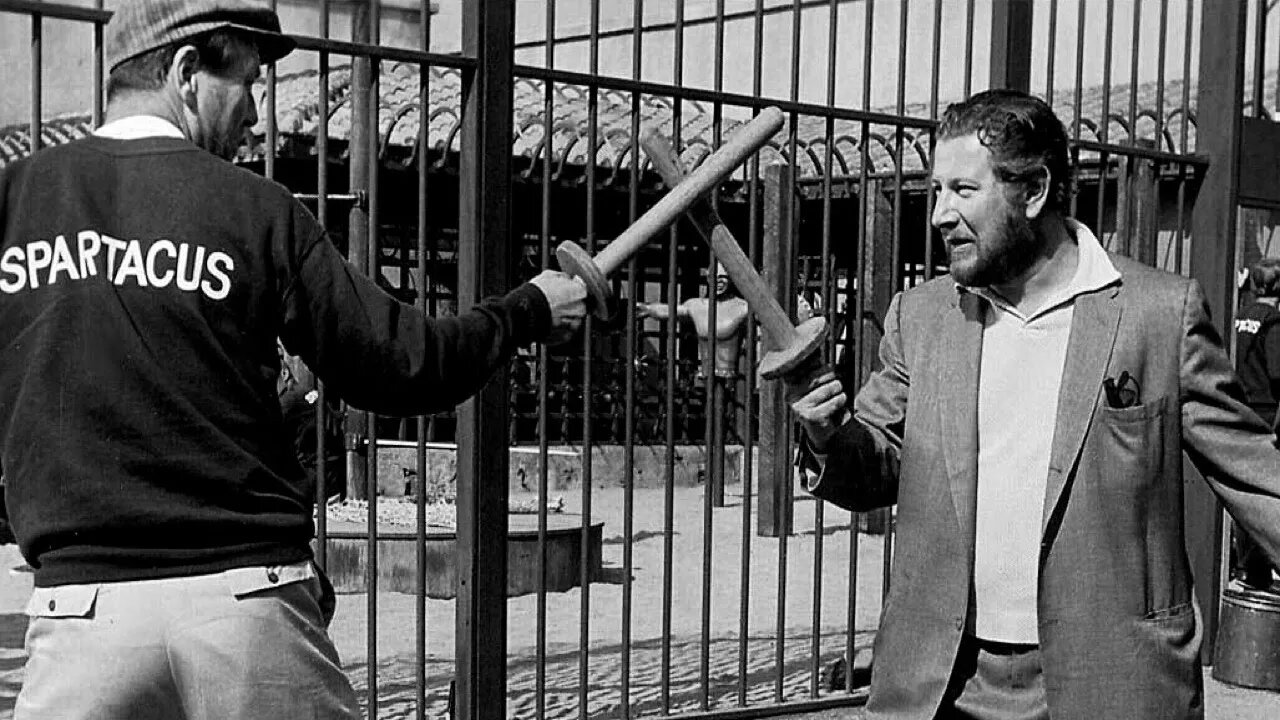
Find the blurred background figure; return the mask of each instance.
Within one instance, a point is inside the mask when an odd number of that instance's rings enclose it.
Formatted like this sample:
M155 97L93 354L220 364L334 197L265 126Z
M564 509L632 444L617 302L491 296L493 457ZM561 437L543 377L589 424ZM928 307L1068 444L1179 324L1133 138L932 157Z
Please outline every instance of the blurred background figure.
M734 405L733 393L750 309L733 285L724 267L718 264L710 289L710 297L690 298L674 307L666 303L637 303L637 319L651 318L664 321L674 318L691 324L699 341L699 378L705 373L706 353L713 349L713 374L711 395L709 402L712 419L712 441L708 448L708 467L716 470L703 473L709 478L713 505L723 506L726 409ZM711 309L715 306L715 326L711 324Z
M1280 321L1280 258L1265 258L1247 269L1243 289L1254 298L1241 306L1234 323L1236 342L1236 370L1244 388L1248 405L1275 430L1276 426L1277 407L1280 402ZM1263 590L1271 588L1273 582L1272 565L1237 523L1233 529L1233 551L1232 576L1250 588Z

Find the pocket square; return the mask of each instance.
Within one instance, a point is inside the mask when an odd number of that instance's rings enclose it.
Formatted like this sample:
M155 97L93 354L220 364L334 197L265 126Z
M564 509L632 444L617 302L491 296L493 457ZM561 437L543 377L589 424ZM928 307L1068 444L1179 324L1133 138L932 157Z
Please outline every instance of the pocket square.
M1108 407L1115 409L1122 409L1137 406L1140 402L1140 386L1135 377L1126 370L1121 372L1118 378L1105 378L1103 385Z

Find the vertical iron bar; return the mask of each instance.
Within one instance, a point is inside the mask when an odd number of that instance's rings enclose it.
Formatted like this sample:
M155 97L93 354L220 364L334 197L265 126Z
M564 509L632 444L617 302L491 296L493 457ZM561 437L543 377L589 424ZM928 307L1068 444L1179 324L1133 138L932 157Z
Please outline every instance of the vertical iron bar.
M825 118L824 153L822 173L823 178L821 258L822 262L821 283L822 310L829 318L834 318L835 302L832 291L831 227L832 223L832 175L834 167L834 117ZM813 566L813 588L810 681L810 697L818 697L821 660L822 566L825 519L825 502L817 500L815 504L815 540ZM838 44L838 4L832 0L829 4L827 90L826 99L828 108L835 108L836 78L836 56ZM829 365L835 362L836 333L831 331L824 346L824 358ZM803 293L806 288L802 287L798 290Z
M717 447L717 414L721 409L717 401L719 394L719 382L715 375L715 332L718 310L714 288L715 284L716 258L709 252L706 266L708 291L708 319L709 337L701 341L707 348L706 356L702 360L704 395L704 463L702 545L699 664L699 706L702 711L708 711L710 683L710 624L711 582L713 555L712 540L713 536L714 476L719 451Z
M940 72L941 52L942 0L934 0L933 28L931 45L932 49L932 60L930 82L930 93L929 106L931 119L936 119L938 115L939 101Z
M760 416L752 407L756 397L756 351L758 339L757 325L753 317L747 324L747 366L745 392L748 411L744 429L743 528L741 564L738 673L740 678L738 696L739 707L747 704L748 662L750 628L751 548L752 487L754 471L752 451L753 429L752 419ZM761 235L760 231L761 193L759 153L751 161L749 173L748 226L748 251L753 267L759 267ZM763 0L756 0L753 33L752 96L758 98L762 95L763 69ZM761 482L768 480L762 474Z
M1114 33L1114 0L1107 0L1106 7L1102 94L1102 107L1099 120L1100 126L1099 141L1104 145L1109 142L1109 132L1111 113L1111 80ZM1109 173L1110 153L1104 150L1098 155L1098 188L1096 208L1096 226L1098 238L1103 239L1107 185ZM1119 223L1120 208L1116 207L1117 227Z
M1170 152L1175 152L1174 147L1164 147L1165 113L1165 66L1167 51L1168 14L1168 0L1160 0L1160 13L1158 39L1156 94L1155 105L1155 122L1154 135L1158 149Z
M724 381L717 376L716 358L719 303L716 293L717 261L713 253L708 252L707 285L709 336L705 339L706 355L703 365L705 394L704 411L705 433L704 463L705 467L702 548L702 569L700 633L700 708L705 711L709 708L710 680L711 615L713 564L714 508L724 506L724 485L723 468L725 448L724 427ZM713 85L717 94L723 89L723 1L717 0L713 46ZM719 147L722 139L723 108L720 102L714 102L712 110L712 144ZM720 193L718 188L709 195L714 206Z
M1253 53L1254 64L1253 71L1253 117L1260 118L1265 118L1265 92L1264 88L1265 72L1265 57L1267 22L1267 8L1268 2L1264 0L1257 0L1255 4L1256 9L1255 24L1255 33Z
M871 207L868 186L871 159L869 151L870 131L868 122L862 121L859 142L858 199L858 242L855 254L855 289L853 313L853 330L855 358L854 367L854 385L860 388L864 381L863 345L865 341L864 322L868 289L866 264L869 239L866 235L867 219ZM856 624L859 535L858 528L860 518L858 513L850 511L849 592L848 622L851 634L846 643L846 667L851 670L854 662L854 640L852 636ZM873 12L874 0L868 0L867 19L864 38L863 108L870 109L870 91ZM968 6L965 71L965 95L970 93L972 48L973 0L969 0ZM851 672L846 672L846 690L852 690Z
M93 22L92 77L92 106L91 123L95 128L101 125L103 121L104 64L103 58L104 38L104 23L100 21ZM95 0L94 7L99 10L103 10L103 0Z
M933 120L938 120L941 44L942 0L935 0L934 25L932 44L933 60L931 69L929 117ZM935 194L930 183L926 183L925 191L926 209L923 219L924 224L922 256L924 263L924 280L932 279L934 272L933 249L933 233L931 218L935 202ZM931 167L936 139L936 133L932 127L928 130L930 163ZM929 168L925 168L925 173L929 172Z
M1050 5L1048 23L1048 38L1046 80L1046 90L1045 101L1051 108L1053 104L1057 30L1058 0L1051 0Z
M747 701L748 673L748 646L750 638L750 607L752 530L752 502L754 467L753 458L753 420L757 415L755 411L756 324L753 317L749 317L746 326L746 371L744 381L744 403L746 410L743 423L742 492L742 532L741 543L738 670L738 705L745 708ZM748 190L748 255L753 267L758 267L759 155L755 154L748 162L747 180ZM757 56L761 48L755 47Z
M378 506L377 459L377 415L368 412L365 416L367 437L365 463L366 494L368 513L366 576L367 637L368 717L378 718L377 645L378 605L377 510ZM367 231L367 272L375 279L380 278L379 247L380 239L379 224L380 156L379 151L380 61L370 58L367 131L365 138L367 145L368 196ZM377 45L380 39L380 0L368 0L369 36L371 44Z
M549 387L550 355L545 345L538 345L538 433L539 437L538 522L535 683L535 719L546 720L547 651L547 623L548 517L547 504L549 497L549 437ZM553 118L554 106L554 84L546 79L544 87L540 259L541 267L546 268L550 266L551 216L552 163L554 150ZM555 68L555 48L556 0L547 0L545 20L546 31L545 66L549 69Z
M316 471L317 483L317 505L316 522L317 540L316 561L322 572L327 570L327 455L325 451L327 438L327 420L326 387L317 377L316 422L315 440L317 449ZM328 128L329 100L327 91L329 78L329 53L321 51L318 57L318 121L316 125L317 177L317 221L322 229L328 231ZM328 29L329 0L322 0L320 6L320 33L322 38L328 38Z
M506 717L506 608L508 477L508 369L503 366L479 393L459 407L457 418L457 499L458 589L456 605L456 649L457 717L463 720ZM459 312L463 312L485 296L507 291L512 275L514 247L511 223L511 165L514 4L500 0L478 0L462 4L462 51L477 63L474 69L464 70L458 236Z
M973 46L975 15L975 0L967 0L966 11L965 34L964 69L964 97L968 97L972 94L973 56Z
M786 617L786 596L788 569L788 536L790 525L786 524L778 533L778 593L776 614L775 677L774 699L780 704L783 700L785 669ZM793 0L792 19L791 72L790 99L796 103L799 98L800 72L801 13L799 0ZM789 187L796 188L799 163L799 147L798 136L799 114L793 110L789 116L787 148ZM791 252L783 264L785 276L780 279L784 287L791 287L794 277L795 257L800 245L798 236L790 245ZM796 199L794 192L787 196L788 209L787 216L791 226L783 231L790 232L796 227ZM794 304L794 298L788 298L787 308ZM782 507L789 505L784 501Z
M663 714L670 714L671 642L673 598L673 563L675 460L675 388L677 380L676 321L665 322L665 449L663 515L663 559L660 682L660 709ZM668 305L675 305L678 291L677 275L678 271L679 243L677 229L674 224L668 232L666 295ZM680 103L676 100L673 104L673 147L680 148ZM679 57L679 39L675 56Z
M1277 68L1276 82L1274 88L1275 96L1273 99L1276 103L1276 108L1280 110L1280 67ZM1278 66L1280 66L1280 41L1277 44L1277 60ZM1273 9L1275 3L1269 3L1268 15L1270 13L1270 9Z
M1184 62L1183 60L1181 107L1184 112L1179 141L1179 152L1184 155L1188 154L1189 134L1190 91L1191 54L1189 50L1193 35L1194 5L1187 1L1184 23ZM1183 163L1179 168L1178 210L1179 218L1175 245L1178 273L1184 273L1189 269L1185 266L1186 214L1188 167Z
M1129 97L1128 117L1129 123L1129 147L1137 147L1138 135L1137 119L1138 74L1141 45L1141 10L1142 4L1141 0L1134 0L1131 43L1132 43L1130 62Z
M635 380L637 331L636 302L640 292L637 280L638 266L637 256L633 256L627 264L626 323L624 357L625 374L624 387L624 441L623 568L620 686L620 707L623 720L629 720L631 713L630 683L633 598L633 584L635 453ZM628 219L633 223L639 214L639 188L641 161L639 142L640 132L640 94L632 92L630 142L631 169L628 193ZM642 52L643 0L635 2L633 21L632 70L634 80L641 80Z
M580 720L586 720L589 714L588 701L590 601L589 566L589 531L592 513L591 500L593 436L593 319L589 313L584 323L583 340L583 481L581 495L582 509L581 576L579 647L578 707ZM596 242L596 210L599 104L599 86L591 85L588 98L587 146L588 150L586 173L586 237L588 251L594 255ZM598 75L600 56L600 0L591 0L590 13L589 71L592 76Z
M425 444L427 440L427 417L419 416L416 421L416 483L415 487L416 533L415 671L416 720L426 720L427 684L426 665L428 624L427 619L427 588L426 575L428 571L426 552L427 511L426 492L428 472ZM428 266L429 220L430 216L429 195L429 168L430 66L419 64L418 110L419 124L417 153L418 203L416 258L417 307L420 312L429 313L430 283L436 267ZM431 0L421 0L419 5L420 25L419 46L425 52L430 50L431 28Z
M661 678L660 705L663 715L671 711L671 639L673 614L674 516L675 454L674 396L677 379L676 322L674 317L665 324L666 338L666 390L667 394L666 459L664 490L663 575ZM684 2L678 2L675 9L673 60L673 86L679 91L683 83L684 41ZM674 223L669 232L667 302L673 310L678 298L679 243L678 226ZM682 140L682 103L678 97L672 101L672 145L678 153Z
M270 179L275 179L275 153L277 145L276 99L276 63L272 62L267 65L265 77L266 93L265 100L267 123L265 134L264 163L264 176ZM278 0L271 0L270 5L272 12L277 12Z
M31 107L29 127L31 154L35 154L42 147L42 71L43 15L32 12L31 19L30 50L31 74Z
M1184 53L1181 107L1184 113L1180 136L1180 151L1184 156L1189 150L1189 115L1191 108L1190 101L1191 54L1190 49L1193 37L1194 27L1194 5L1191 1L1187 0L1184 28Z
M1079 142L1081 135L1083 80L1084 48L1086 34L1085 29L1088 0L1080 0L1077 10L1077 29L1075 67L1075 86L1073 92L1073 116L1070 131L1072 139ZM1077 186L1081 178L1080 150L1078 144L1073 144L1071 149L1072 163L1077 173ZM1079 201L1079 191L1071 194L1070 209L1072 216L1077 216ZM1101 236L1101 227L1097 228L1099 239Z
M903 195L904 129L900 124L895 127L894 178L891 243L891 287L896 291L904 287L907 282L903 271L901 227ZM900 42L898 69L897 114L901 117L905 112L905 66L907 55L906 25L907 21L907 0L903 0L899 34ZM891 583L892 550L894 538L893 507L888 507L881 511L885 516L884 551L882 557L883 588L886 596ZM1017 64L1022 72L1022 64L1026 66L1026 74L1029 80L1029 38L1026 43L1028 50L1025 58L1018 54L1021 44L1010 43L1003 50L1009 54L1004 60L1007 73L1013 74L1012 65ZM1013 33L1013 20L1014 12L1011 7L1009 34ZM1026 14L1029 21L1030 11L1028 7Z

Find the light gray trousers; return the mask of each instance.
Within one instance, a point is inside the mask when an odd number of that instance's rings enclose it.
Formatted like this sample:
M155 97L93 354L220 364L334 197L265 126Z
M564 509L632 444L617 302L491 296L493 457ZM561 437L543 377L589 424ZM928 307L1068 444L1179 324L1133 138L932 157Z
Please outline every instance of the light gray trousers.
M36 588L27 609L31 619L26 638L28 659L23 687L17 700L14 720L249 720L287 718L346 720L359 717L356 698L327 633L326 585L308 561L290 566L245 568L192 577Z

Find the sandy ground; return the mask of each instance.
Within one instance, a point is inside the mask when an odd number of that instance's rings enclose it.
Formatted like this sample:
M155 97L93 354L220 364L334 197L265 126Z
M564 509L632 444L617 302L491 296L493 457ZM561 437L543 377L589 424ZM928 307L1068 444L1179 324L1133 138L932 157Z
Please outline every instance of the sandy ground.
M674 499L671 563L664 554L664 495L661 490L636 491L633 504L629 612L624 610L624 493L619 489L596 489L591 496L591 519L604 522L604 581L592 584L586 594L579 589L547 595L542 618L536 594L511 599L508 606L508 717L537 718L539 696L547 718L579 717L583 697L589 718L620 717L624 701L635 716L731 708L744 701L750 706L842 696L823 689L825 668L846 651L848 617L854 616L856 665L865 663L880 608L883 548L879 536L858 535L855 603L849 603L850 515L798 497L795 506L795 533L784 542L747 533L749 561L745 640L742 632L743 502L738 486L730 486L727 506L707 512L701 487L677 489ZM367 712L371 681L377 688L377 718L412 718L417 705L416 598L398 593L341 595L331 633ZM0 546L0 720L9 719L22 676L23 607L31 587L29 574L8 571L21 562L14 546ZM454 642L454 601L426 600L425 708L429 717L447 717ZM1205 676L1209 720L1273 720L1280 716L1280 694L1232 688ZM830 719L861 717L856 707L795 716ZM376 619L374 661L370 663L368 624L371 601ZM581 493L566 496L566 513L581 515ZM540 668L536 652L540 633L545 637L546 659ZM625 617L629 617L629 642L623 639ZM628 664L625 690L621 671ZM663 584L668 566L672 580Z

